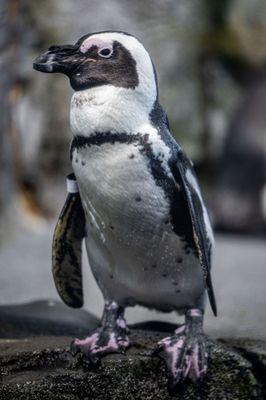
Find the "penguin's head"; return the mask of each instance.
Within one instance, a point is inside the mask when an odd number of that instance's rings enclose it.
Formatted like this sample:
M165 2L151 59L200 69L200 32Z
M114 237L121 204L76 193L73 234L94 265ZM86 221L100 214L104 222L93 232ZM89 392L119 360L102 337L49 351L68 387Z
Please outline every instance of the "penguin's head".
M73 45L51 46L48 51L36 59L33 66L36 70L49 73L58 72L68 76L72 87L75 91L72 97L70 112L70 121L73 134L88 135L97 132L115 131L132 132L150 122L150 115L158 96L156 74L150 56L140 41L133 36L123 32L113 32L109 31L89 34L82 37Z
M141 89L157 94L157 88L155 72L149 54L139 40L133 36L123 32L100 32L85 35L78 40L76 44L72 45L66 45L52 46L42 55L37 58L33 65L34 69L42 72L51 73L57 72L65 74L69 77L72 88L76 91L92 88L105 85L110 85L121 88L132 89Z

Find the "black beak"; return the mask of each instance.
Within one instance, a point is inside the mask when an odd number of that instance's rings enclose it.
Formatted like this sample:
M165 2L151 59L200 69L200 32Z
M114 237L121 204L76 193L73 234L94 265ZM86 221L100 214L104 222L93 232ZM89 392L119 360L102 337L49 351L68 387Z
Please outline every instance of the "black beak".
M63 45L61 46L51 46L48 51L36 58L33 64L33 68L38 71L49 73L60 72L69 75L73 70L80 62L79 57L81 54L78 49L79 49L77 45Z

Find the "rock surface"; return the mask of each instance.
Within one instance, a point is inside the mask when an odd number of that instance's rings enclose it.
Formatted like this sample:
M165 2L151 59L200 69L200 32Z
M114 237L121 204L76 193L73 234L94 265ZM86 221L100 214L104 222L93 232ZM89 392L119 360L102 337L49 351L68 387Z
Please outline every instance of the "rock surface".
M262 398L266 400L266 342L261 340L253 340L248 339L244 340L234 341L232 340L230 344L248 360L252 363L254 375L255 375L257 379L261 384L262 394Z
M88 331L96 327L99 321L94 315L83 310L72 309L61 302L50 300L41 300L25 304L9 305L0 306L0 338L16 339L21 338L28 338L34 336L45 336L49 335L56 336L86 335Z
M112 399L166 399L174 398L179 399L245 400L262 399L261 387L254 375L254 369L249 361L236 352L219 343L208 340L208 344L210 357L208 374L205 380L200 384L189 383L180 388L172 398L168 393L166 386L167 382L164 364L160 359L151 357L151 352L156 342L166 335L165 331L169 331L170 325L163 325L150 324L136 327L131 330L131 341L133 345L126 355L110 355L103 359L101 365L86 365L81 358L73 358L68 350L71 337L59 337L49 336L20 340L0 339L0 364L2 379L2 384L0 388L0 400L26 399L59 400ZM234 346L244 348L234 342Z

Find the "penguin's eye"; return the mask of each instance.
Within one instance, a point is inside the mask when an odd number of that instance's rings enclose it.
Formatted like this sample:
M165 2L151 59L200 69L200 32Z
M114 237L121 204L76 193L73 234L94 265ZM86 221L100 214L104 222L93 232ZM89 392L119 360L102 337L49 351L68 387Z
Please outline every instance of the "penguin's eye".
M110 48L107 47L99 49L98 54L99 55L104 58L110 58L113 53L113 50Z

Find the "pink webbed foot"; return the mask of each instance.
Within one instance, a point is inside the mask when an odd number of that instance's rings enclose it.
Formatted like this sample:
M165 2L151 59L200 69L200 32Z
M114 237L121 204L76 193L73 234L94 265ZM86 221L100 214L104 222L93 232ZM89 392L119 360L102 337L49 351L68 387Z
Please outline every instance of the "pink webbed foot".
M202 331L202 322L203 318L201 310L190 310L186 316L186 323L177 329L173 336L165 338L159 342L154 352L154 354L164 359L168 372L168 384L170 389L174 389L181 382L188 378L194 381L201 379L205 376L207 369L207 360L208 356L206 351L205 338Z
M98 361L102 357L107 354L119 352L122 353L128 348L130 344L128 336L128 329L126 325L126 322L123 316L123 309L114 302L106 302L104 310L101 325L90 333L85 339L76 339L71 342L71 351L73 355L80 353L84 354L85 359L94 363Z

